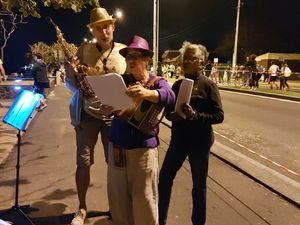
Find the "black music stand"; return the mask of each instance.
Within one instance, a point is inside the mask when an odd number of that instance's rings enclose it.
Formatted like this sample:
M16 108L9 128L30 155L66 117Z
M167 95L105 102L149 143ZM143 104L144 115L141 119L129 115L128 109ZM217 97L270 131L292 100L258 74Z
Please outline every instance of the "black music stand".
M20 155L21 135L21 131L25 131L28 122L30 118L32 113L35 109L39 103L43 95L27 90L23 90L16 98L13 103L9 110L3 119L3 122L10 125L18 130L17 139L18 137L17 150L16 175L16 187L15 200L15 204L12 208L0 215L0 219L11 222L15 225L34 225L22 210L18 204L19 186ZM26 207L30 207L27 204Z

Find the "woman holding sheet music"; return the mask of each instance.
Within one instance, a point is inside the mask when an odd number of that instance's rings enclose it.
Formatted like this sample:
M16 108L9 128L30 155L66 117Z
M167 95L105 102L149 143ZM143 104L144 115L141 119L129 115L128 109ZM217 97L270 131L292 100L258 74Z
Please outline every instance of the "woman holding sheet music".
M193 225L204 225L206 218L206 182L208 167L209 152L214 140L212 126L212 124L222 123L224 117L224 113L222 107L220 95L216 84L204 75L202 71L207 60L208 54L206 48L202 45L184 42L181 51L184 76L194 81L190 103L181 105L181 110L185 115L185 119L181 117L172 110L167 110L167 119L172 121L171 139L169 148L165 157L159 176L159 224L162 225L166 224L168 210L173 182L177 172L181 167L185 159L188 157L191 168L193 184L192 194L193 202L193 206L192 219ZM172 88L177 97L182 80L178 80L174 84Z
M131 110L122 111L113 118L110 135L110 141L108 159L108 184L109 204L112 215L113 224L120 225L130 225L134 224L147 225L158 225L158 189L157 185L158 177L158 126L154 127L153 130L141 130L142 122L143 109L138 106L128 120L123 116ZM128 88L127 94L136 102L148 103L145 105L162 106L168 108L172 108L176 97L167 82L167 81L148 72L147 67L153 53L149 48L147 41L140 36L134 36L132 43L127 47L120 50L120 54L126 59L127 69L127 74L123 75L125 83Z

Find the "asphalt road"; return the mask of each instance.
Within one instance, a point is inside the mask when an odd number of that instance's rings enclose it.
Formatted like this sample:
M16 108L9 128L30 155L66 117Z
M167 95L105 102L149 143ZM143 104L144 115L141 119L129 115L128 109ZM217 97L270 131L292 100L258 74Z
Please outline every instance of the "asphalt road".
M294 224L300 215L299 210L293 207L278 196L254 181L217 158L212 153L209 160L209 167L207 183L207 225L231 225L278 224ZM187 159L178 173L174 181L171 203L170 213L172 216L168 224L172 225L185 224L190 224L188 219L191 209L191 196L192 188L190 167ZM170 130L161 124L160 135L161 142L160 153L160 163L164 158L170 138ZM213 152L218 152L220 145L216 141Z
M282 166L300 174L300 144L299 140L300 130L300 102L296 102L254 95L250 95L241 93L236 93L225 91L221 91L222 100L225 113L225 119L223 124L215 126L215 131L226 138L218 137L218 140L224 143L230 139L234 142L231 147L256 160L295 180L300 181L300 177L288 172ZM274 163L270 163L270 161L277 163L281 166L276 166ZM244 148L240 146L242 144Z

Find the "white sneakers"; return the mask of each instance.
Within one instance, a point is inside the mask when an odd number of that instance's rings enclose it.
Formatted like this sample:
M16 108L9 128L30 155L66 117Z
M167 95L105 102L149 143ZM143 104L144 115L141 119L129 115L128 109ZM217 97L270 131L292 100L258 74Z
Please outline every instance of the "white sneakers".
M79 209L75 214L75 215L71 223L71 225L83 225L86 217L87 213L85 209Z

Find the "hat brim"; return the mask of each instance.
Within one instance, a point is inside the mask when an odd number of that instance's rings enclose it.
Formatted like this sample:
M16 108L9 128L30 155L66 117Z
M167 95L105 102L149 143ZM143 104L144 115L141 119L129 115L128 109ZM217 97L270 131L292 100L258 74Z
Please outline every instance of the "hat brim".
M94 26L96 24L108 22L112 22L114 24L116 20L117 19L112 18L112 19L99 20L94 22L87 25L88 28L92 28L92 26Z
M154 54L153 51L140 48L129 47L125 47L127 48L124 48L120 50L119 51L120 55L121 54L125 59L128 53L128 50L131 49L135 50L140 51L146 56L150 56L148 57L152 58Z

